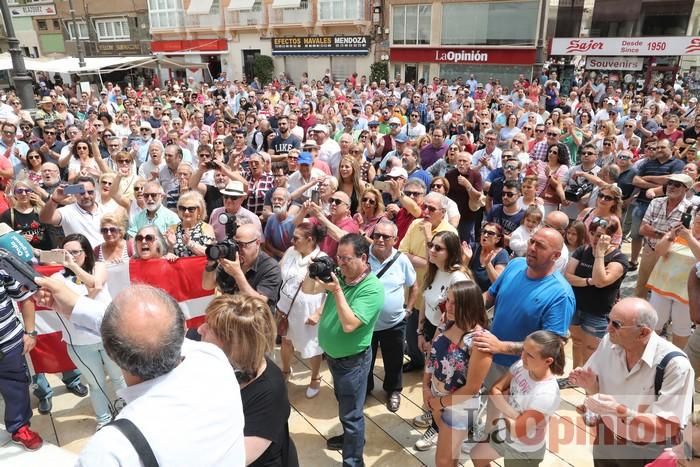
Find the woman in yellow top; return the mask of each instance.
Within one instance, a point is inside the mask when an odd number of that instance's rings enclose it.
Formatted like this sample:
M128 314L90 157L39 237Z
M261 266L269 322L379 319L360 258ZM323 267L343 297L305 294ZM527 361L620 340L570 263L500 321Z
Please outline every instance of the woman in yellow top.
M687 279L688 272L700 258L700 216L696 213L689 229L680 224L666 233L656 246L655 253L659 259L648 281L647 286L651 291L649 302L657 310L658 320L656 331L660 332L671 317L672 340L673 344L680 348L684 348L692 331L692 323L689 312L688 302Z

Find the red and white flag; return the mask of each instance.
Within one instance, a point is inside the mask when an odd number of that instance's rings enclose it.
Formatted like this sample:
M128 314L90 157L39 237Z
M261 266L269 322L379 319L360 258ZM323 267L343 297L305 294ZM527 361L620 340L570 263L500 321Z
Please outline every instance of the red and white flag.
M204 310L213 297L214 291L201 289L201 281L206 261L205 257L179 258L174 264L161 259L155 260L134 260L124 263L109 266L107 284L112 297L131 284L146 284L163 289L178 301L186 317L188 328L200 326L204 319ZM61 326L56 311L38 308L36 314L37 344L30 354L35 373L58 373L76 368L66 352L66 345L62 340ZM36 269L44 275L48 276L60 270L60 267L51 267L41 266Z

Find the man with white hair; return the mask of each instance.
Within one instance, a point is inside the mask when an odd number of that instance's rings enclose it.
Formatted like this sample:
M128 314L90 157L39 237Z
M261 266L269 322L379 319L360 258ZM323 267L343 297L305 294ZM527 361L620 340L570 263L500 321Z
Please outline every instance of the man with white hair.
M294 220L288 213L290 194L286 187L279 187L274 189L271 199L272 207L272 215L268 217L264 230L264 242L261 248L272 257L280 261L286 250L291 246L295 227Z
M646 300L630 297L619 301L612 309L608 317L608 333L583 368L575 368L569 377L570 382L586 390L585 409L598 416L589 419L598 418L597 436L593 448L594 467L618 466L631 467L643 466L653 461L665 448L680 444L681 432L692 414L695 375L686 354L654 331L658 319L656 311Z
M340 146L336 141L329 137L329 130L327 126L322 124L318 124L309 130L310 134L319 146L319 151L318 158L322 161L327 163L330 169L333 174L337 173L341 158L340 151Z

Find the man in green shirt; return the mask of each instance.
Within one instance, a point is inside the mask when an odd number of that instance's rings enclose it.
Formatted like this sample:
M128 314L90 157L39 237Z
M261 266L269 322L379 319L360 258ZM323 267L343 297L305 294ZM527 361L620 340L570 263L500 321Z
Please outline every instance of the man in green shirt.
M325 303L318 329L319 343L327 357L327 362L333 378L336 398L339 404L339 417L345 433L328 439L327 445L329 449L338 449L342 447L343 465L363 466L364 430L365 432L363 409L372 354L370 348L374 327L384 303L383 287L378 279L372 272L368 263L369 253L369 242L360 234L347 234L340 239L336 257L341 274L339 279L333 273L331 282L325 283L317 280L329 296Z

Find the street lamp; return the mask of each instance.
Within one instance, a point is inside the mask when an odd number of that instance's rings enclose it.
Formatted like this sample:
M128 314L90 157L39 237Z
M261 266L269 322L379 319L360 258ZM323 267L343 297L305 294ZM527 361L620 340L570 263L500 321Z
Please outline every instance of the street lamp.
M73 24L74 31L77 51L79 60L79 67L82 68L86 66L83 48L82 43L80 39L80 33L77 21L76 22L75 11L73 5L73 0L68 0L69 4L69 11L71 16L71 20Z
M22 52L19 46L19 41L16 37L9 8L6 0L0 0L0 12L2 13L5 29L7 33L7 39L9 47L9 52L11 57L13 68L11 75L16 91L24 109L30 110L35 108L34 94L32 84L32 80L28 74L26 69Z

